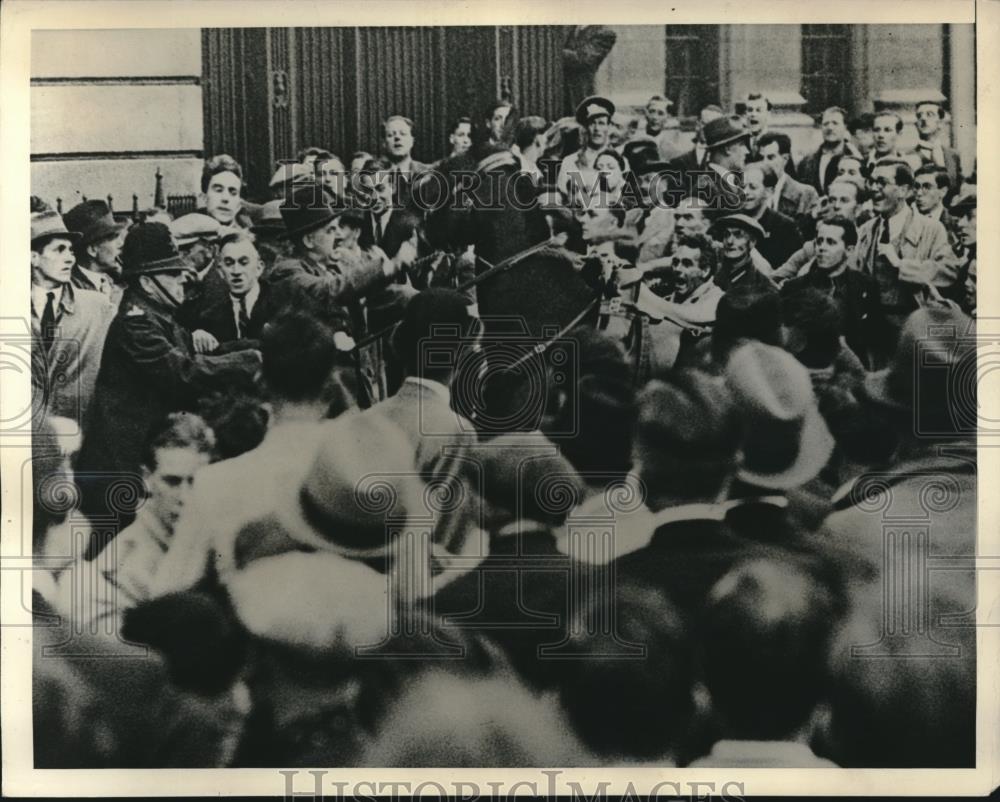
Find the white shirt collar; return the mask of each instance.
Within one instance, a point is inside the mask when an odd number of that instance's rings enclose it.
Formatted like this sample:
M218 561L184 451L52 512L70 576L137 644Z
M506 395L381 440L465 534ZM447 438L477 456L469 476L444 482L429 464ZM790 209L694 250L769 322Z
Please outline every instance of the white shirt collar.
M82 265L78 265L80 270L95 286L100 287L109 280L106 275L98 271L95 271L85 267Z
M412 376L408 376L404 381L423 386L439 396L450 406L451 397L449 388L440 382L434 380Z
M47 295L51 292L55 294L54 303L54 309L58 312L62 298L63 290L62 286L55 288L46 288L40 285L32 284L31 291L32 307L34 312L40 320L42 316L47 302Z
M260 286L259 282L243 297L246 299L246 312L248 316L251 314L260 294ZM230 297L235 314L239 314L240 298L232 295Z

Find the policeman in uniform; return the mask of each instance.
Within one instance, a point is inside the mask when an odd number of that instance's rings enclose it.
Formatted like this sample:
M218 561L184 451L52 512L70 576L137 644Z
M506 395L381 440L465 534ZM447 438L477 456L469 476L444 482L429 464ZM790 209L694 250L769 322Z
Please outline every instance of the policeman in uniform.
M151 432L171 411L193 410L200 396L255 377L261 365L260 351L247 349L221 355L196 354L191 335L177 319L193 269L177 248L166 224L146 223L133 227L126 238L122 251L123 275L128 285L119 310L109 329L96 384L92 413L76 468L82 492L82 510L90 516L102 516L124 526L131 521L144 494L140 476L144 449ZM92 549L104 544L91 543Z

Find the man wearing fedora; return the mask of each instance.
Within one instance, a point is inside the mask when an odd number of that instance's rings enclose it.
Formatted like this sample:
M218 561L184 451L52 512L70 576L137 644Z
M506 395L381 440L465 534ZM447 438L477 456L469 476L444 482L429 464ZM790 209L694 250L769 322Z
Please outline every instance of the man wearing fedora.
M710 104L700 109L696 122L694 145L691 149L671 159L669 163L676 176L675 182L687 193L687 186L686 173L700 169L704 166L707 155L705 140L705 126L713 120L721 118L724 114L722 108L714 104Z
M74 287L71 276L74 263L73 246L82 238L79 233L67 230L62 219L54 210L33 214L31 218L31 317L33 357L32 364L33 393L43 395L45 412L49 415L74 419L82 431L86 424L108 329L115 312L112 302L101 293Z
M93 417L78 458L78 472L90 475L81 479L84 512L116 516L121 523L131 522L141 494L142 451L153 427L170 412L191 410L202 394L231 385L234 381L252 379L260 367L260 352L247 349L221 355L196 354L190 334L177 319L193 269L179 252L166 225L148 222L132 228L123 247L124 276L129 286L109 330L96 385ZM115 484L138 491L138 497L130 498L127 489L117 494Z
M720 265L714 281L726 292L737 286L750 286L769 292L777 290L776 284L755 265L752 254L758 244L764 240L767 234L758 221L742 213L724 216L717 219L711 227L711 234L720 244Z
M87 200L69 210L63 218L67 228L80 234L75 246L76 260L72 279L73 287L101 292L117 307L122 294L120 253L128 225L115 220L106 202L101 200Z
M799 551L801 537L817 528L829 510L824 492L814 493L804 487L818 478L832 456L835 443L819 410L809 371L796 358L781 348L750 339L731 352L725 366L724 377L742 424L740 455L729 497L725 519L734 532L749 541Z
M684 188L687 193L695 196L705 204L706 216L711 219L739 211L743 206L742 183L742 173L749 151L749 133L741 124L739 119L723 116L708 123L704 128L707 154L707 160L703 169L688 173L689 186Z
M599 174L595 166L596 157L608 146L610 120L615 112L615 106L609 99L598 96L591 96L584 99L578 106L575 113L576 122L586 131L585 143L579 150L565 157L560 166L556 182L557 188L568 205L573 205L591 199L598 183Z

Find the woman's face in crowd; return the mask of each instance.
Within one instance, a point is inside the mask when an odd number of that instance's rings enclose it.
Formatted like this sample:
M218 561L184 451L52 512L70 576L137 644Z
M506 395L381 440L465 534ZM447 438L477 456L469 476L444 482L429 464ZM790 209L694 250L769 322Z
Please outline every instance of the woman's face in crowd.
M511 110L511 106L499 106L493 110L493 112L488 122L491 139L496 142L502 141L505 126Z
M596 170L607 177L607 184L610 189L614 189L621 185L623 178L623 174L620 166L617 160L613 157L609 155L599 156L595 163Z

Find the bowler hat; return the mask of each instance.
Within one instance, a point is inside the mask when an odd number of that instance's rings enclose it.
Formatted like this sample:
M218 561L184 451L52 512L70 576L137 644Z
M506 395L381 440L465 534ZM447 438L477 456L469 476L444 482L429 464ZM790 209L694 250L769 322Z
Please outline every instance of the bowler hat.
M199 213L190 213L180 217L170 223L169 227L176 243L180 247L191 245L202 239L213 240L219 236L221 225L211 216Z
M711 227L712 231L719 230L728 226L735 226L755 235L758 241L767 237L767 233L760 223L747 215L743 214L732 214L721 217L714 221Z
M107 203L102 200L87 200L75 206L66 213L64 217L67 228L80 234L82 245L91 244L117 235L128 224L116 222Z
M731 353L725 369L725 377L744 424L742 454L737 476L741 480L756 486L773 489L793 489L815 478L828 462L834 447L834 441L819 411L808 370L790 354L782 349L751 340Z
M325 225L335 218L338 214L324 199L321 190L317 185L295 189L291 198L280 205L280 213L289 237L301 236L317 229Z
M600 116L606 116L610 119L615 113L616 109L615 105L609 99L599 96L589 96L582 101L577 107L575 113L575 119L580 125L585 126L594 118Z
M703 128L703 135L705 140L706 148L710 150L744 138L749 142L750 134L746 129L736 125L727 117L723 116L706 123Z
M160 223L150 222L133 226L126 237L121 254L121 259L123 266L123 277L127 278L150 273L194 270L191 263L180 253L167 225Z
M50 210L31 214L31 245L57 237L73 241L79 240L80 236L78 232L68 230L62 218L57 212Z
M862 394L875 404L912 418L916 433L929 435L975 434L977 423L976 388L977 374L975 341L970 338L974 331L974 322L964 312L952 306L921 307L913 312L904 323L893 359L885 369L869 374L862 385Z

